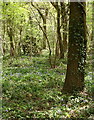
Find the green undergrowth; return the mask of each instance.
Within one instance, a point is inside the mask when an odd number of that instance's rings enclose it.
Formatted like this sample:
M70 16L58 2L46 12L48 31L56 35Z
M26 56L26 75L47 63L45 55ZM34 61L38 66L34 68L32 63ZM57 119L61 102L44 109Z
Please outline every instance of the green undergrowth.
M3 96L2 94L3 99L2 106L2 119L6 120L8 119L13 120L18 119L16 120L25 119L30 119L35 118L33 119L42 118L48 119L57 118L65 118L63 119L71 118L75 119L76 118L80 118L84 119L93 118L94 110L93 104L94 105L92 98L92 94L87 94L89 93L87 92L92 93L93 89L92 84L93 83L89 81L90 78L91 80L90 75L86 75L86 87L84 92L74 95L65 95L61 92L63 85L65 77L66 68L66 64L65 64L61 61L58 62L58 66L54 69L51 69L47 57L32 57L22 56L24 57L14 58L5 58L3 64L2 88Z

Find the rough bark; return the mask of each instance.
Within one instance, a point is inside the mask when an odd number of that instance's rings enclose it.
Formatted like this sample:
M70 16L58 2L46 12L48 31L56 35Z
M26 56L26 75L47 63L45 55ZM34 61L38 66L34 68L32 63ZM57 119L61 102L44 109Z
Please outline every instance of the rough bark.
M70 5L70 10L69 27L69 39L68 54L68 58L67 71L64 85L63 90L65 92L71 92L83 90L84 86L84 75L85 69L84 71L85 66L86 54L86 42L87 44L86 35L86 21L85 6L85 2L71 2Z

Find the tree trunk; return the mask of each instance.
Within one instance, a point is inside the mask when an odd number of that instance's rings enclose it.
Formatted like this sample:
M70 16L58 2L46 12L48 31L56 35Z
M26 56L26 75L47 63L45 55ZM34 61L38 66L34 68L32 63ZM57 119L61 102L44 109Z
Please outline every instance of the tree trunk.
M3 21L3 34L2 47L2 53L4 56L6 51L5 46L5 21Z
M69 38L68 59L67 70L64 86L63 88L64 92L68 92L69 93L71 92L83 90L84 86L84 74L86 55L86 42L87 44L86 35L86 20L85 7L85 5L86 7L85 2L70 2L70 10L69 27Z
M14 50L13 38L12 27L10 26L8 26L7 30L10 41L10 56L14 56L15 55ZM8 28L9 28L9 29L8 30Z
M10 36L10 56L14 56L14 49L13 40L12 36Z
M67 25L68 23L67 18L67 14L66 7L64 2L59 3L61 4L61 16L62 14L61 19L61 24L63 27L63 53L64 51L63 56L64 54L67 50Z
M59 2L51 2L52 6L53 5L57 12L57 40L59 41L60 53L60 59L64 58L64 54L63 45L61 34L60 29L61 29L60 22L60 18L61 10L59 4Z
M46 39L45 35L46 33L47 35L46 30L46 21L48 13L48 9L45 9L45 14L43 18L43 27L45 34L44 33L43 34L43 49L46 49Z
M20 39L18 45L18 54L20 57L21 53L21 39L22 35L21 37L22 33L22 27L20 30Z
M58 5L57 10L57 40L59 41L60 53L60 59L63 58L64 58L63 45L61 36L60 27L60 9Z
M11 23L12 21L9 19L8 18L7 25L7 30L8 36L10 40L10 56L14 56L15 55L15 51L13 41L13 27Z
M56 44L55 55L55 56L59 57L59 41L57 40Z
M46 38L44 32L43 35L43 49L46 49ZM46 32L46 19L43 19L43 27L45 34Z
M92 41L91 39L92 49L92 80L94 80L94 0L92 3L92 39L91 37Z

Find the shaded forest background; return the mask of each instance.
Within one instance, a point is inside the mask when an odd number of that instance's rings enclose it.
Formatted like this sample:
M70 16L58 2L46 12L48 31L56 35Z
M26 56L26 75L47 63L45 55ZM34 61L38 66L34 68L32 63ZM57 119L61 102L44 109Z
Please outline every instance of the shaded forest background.
M70 118L77 119L75 118L90 119L94 120L94 62L93 64L94 58L94 2L86 2L86 8L84 3L76 3L54 2L18 2L5 2L1 3L2 8L2 28L1 32L2 36L2 45L1 50L3 57L3 63L2 86L2 91L3 95L2 104L2 119L28 119L35 118L33 119L42 118L48 119L55 118Z

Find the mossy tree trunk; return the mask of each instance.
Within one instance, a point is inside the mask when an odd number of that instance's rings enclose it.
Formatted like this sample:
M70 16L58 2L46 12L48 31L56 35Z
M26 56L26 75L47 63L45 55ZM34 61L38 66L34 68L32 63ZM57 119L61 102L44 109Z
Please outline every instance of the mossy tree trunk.
M70 9L69 26L69 37L68 54L68 60L66 76L64 85L63 90L64 92L68 92L68 93L76 91L82 91L84 87L84 78L85 68L86 52L86 46L87 42L86 37L86 20L85 5L86 7L85 2L70 2Z

